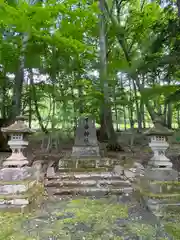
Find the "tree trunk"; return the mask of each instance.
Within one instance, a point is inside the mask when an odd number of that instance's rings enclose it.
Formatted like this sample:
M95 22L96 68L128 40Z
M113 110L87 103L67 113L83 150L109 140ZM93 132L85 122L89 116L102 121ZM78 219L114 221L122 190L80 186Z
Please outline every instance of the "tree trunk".
M127 130L127 123L126 110L125 106L123 106L123 111L124 125L124 130Z
M32 95L34 103L36 115L40 126L42 130L45 134L48 134L48 130L47 129L44 125L39 111L37 98L36 94L36 90L34 85L33 72L31 68L30 70L30 81L32 93Z
M178 107L177 112L177 118L178 128L180 128L180 109Z
M22 90L24 78L24 71L25 55L24 55L26 47L27 47L27 43L29 38L28 34L24 34L22 37L22 46L20 55L19 60L19 65L16 72L15 76L15 80L13 89L12 106L10 117L13 119L15 119L15 117L21 114L21 106Z
M110 104L109 97L109 90L107 68L107 55L106 44L105 23L105 15L104 17L105 9L105 4L104 0L99 0L99 6L100 10L99 19L99 34L100 54L100 80L101 86L103 93L103 100L101 104L100 111L100 115L101 129L100 131L101 139L105 137L107 134L109 144L115 146L117 143L117 136L114 130L112 119L111 102Z
M178 12L178 17L180 17L180 0L177 0L177 4Z
M13 123L14 122L10 119L0 119L0 152L5 152L9 151L7 152L11 151L7 143L8 139L8 137L4 134L2 133L1 129L2 127L6 127Z
M31 79L29 82L29 97L28 101L29 99L28 103L29 107L29 112L28 110L29 113L29 117L28 115L29 119L29 128L31 128L32 118L32 92Z
M168 103L168 107L167 116L167 126L170 130L172 127L172 107L171 103Z

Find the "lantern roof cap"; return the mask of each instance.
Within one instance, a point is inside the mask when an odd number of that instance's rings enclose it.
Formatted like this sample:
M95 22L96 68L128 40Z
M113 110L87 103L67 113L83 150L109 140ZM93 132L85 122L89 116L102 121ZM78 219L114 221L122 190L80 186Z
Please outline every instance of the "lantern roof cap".
M1 132L10 133L19 133L30 134L34 132L34 131L27 126L24 122L26 119L27 121L27 117L25 116L17 116L15 122L11 125L7 127L0 129L3 131Z
M144 134L147 136L169 136L173 135L173 131L164 126L163 127L162 121L161 121L157 119L153 121L154 126L146 131Z

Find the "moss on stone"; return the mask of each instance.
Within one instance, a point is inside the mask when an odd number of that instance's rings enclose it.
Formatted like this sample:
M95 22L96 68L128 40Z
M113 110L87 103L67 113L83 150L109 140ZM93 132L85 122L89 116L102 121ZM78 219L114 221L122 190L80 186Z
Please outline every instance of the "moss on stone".
M25 180L11 181L5 181L1 180L0 183L0 185L24 185L22 184L27 185L33 181L31 180Z
M122 162L120 162L124 169L128 169L132 167L133 167L134 163L134 160L133 159L128 157L129 158L125 157L120 161Z
M171 185L180 186L180 182L176 181L155 181L157 180L149 182L152 184L156 184L167 185Z
M163 199L163 198L166 199L176 198L180 197L180 193L173 193L169 194L167 193L163 193L155 194L151 192L141 191L142 196L144 196L152 198Z
M113 168L103 167L99 167L97 168L93 167L95 168L91 167L92 168L88 167L86 168L71 168L63 169L61 170L60 168L59 172L86 172L84 173L89 172L100 172L109 171L107 170L111 169Z

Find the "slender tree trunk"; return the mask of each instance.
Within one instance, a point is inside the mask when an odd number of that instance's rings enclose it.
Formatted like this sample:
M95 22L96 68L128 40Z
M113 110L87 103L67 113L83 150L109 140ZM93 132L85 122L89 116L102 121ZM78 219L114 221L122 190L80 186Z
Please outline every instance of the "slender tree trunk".
M32 81L30 79L29 84L29 128L31 128L32 118L32 86L31 85ZM32 75L31 77L33 77Z
M170 102L168 105L167 118L167 126L170 130L172 127L172 105Z
M146 128L146 124L145 115L144 104L142 100L141 100L140 104L140 108L142 119L143 128L145 129Z
M48 130L47 129L44 125L39 111L37 98L36 93L36 89L34 85L33 72L31 68L30 70L30 81L32 89L32 93L35 109L36 115L40 126L42 130L45 134L48 134Z
M21 108L22 90L24 78L24 72L25 54L25 49L26 49L29 38L28 34L24 34L22 37L22 46L20 55L19 60L19 65L17 68L17 70L15 76L15 80L13 90L12 104L11 115L10 114L11 119L14 119L16 116L21 114Z
M114 108L115 113L116 127L116 131L119 131L118 118L118 113L116 101L116 83L113 87L113 94Z
M83 87L81 84L78 86L78 90L79 104L79 112L81 115L84 111L84 106L82 98L83 94ZM78 74L77 79L78 83L79 82L81 77L80 74Z
M180 17L180 0L177 0L177 4L178 12L178 17Z
M173 113L172 108L172 103L169 102L167 108L167 116L166 114L167 118L167 126L170 130L172 127L172 117ZM169 74L168 81L168 85L172 84L171 83L171 77Z
M57 70L56 61L57 63L56 56L56 50L54 46L52 49L52 64L50 76L51 76L51 81L53 89L52 90L52 112L51 123L51 127L52 131L54 131L55 125L56 108L56 100L55 96L56 86L55 87L56 81L56 68Z
M177 118L178 128L180 128L180 109L178 107L177 112Z
M138 130L141 130L142 128L142 115L141 114L138 100L137 89L135 81L133 79L133 87L135 99L136 110L137 120L138 126Z
M6 119L8 115L7 114L7 105L6 107L7 95L6 97L7 91L6 92L7 83L6 74L3 70L2 75L2 87L1 85L2 89L2 102L3 104L1 106L1 113L2 119Z

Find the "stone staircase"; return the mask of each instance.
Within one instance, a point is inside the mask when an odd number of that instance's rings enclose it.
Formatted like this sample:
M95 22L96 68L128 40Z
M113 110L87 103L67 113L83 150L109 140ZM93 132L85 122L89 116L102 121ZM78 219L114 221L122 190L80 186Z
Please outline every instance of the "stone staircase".
M122 176L116 173L111 170L107 170L99 167L99 168L90 169L84 168L78 169L74 169L60 168L58 172L53 176L47 176L45 180L45 185L48 194L53 195L82 195L89 196L87 195L95 196L101 194L101 195L112 194L120 195L124 193L128 193L132 192L132 188L130 183L128 180L124 180Z

